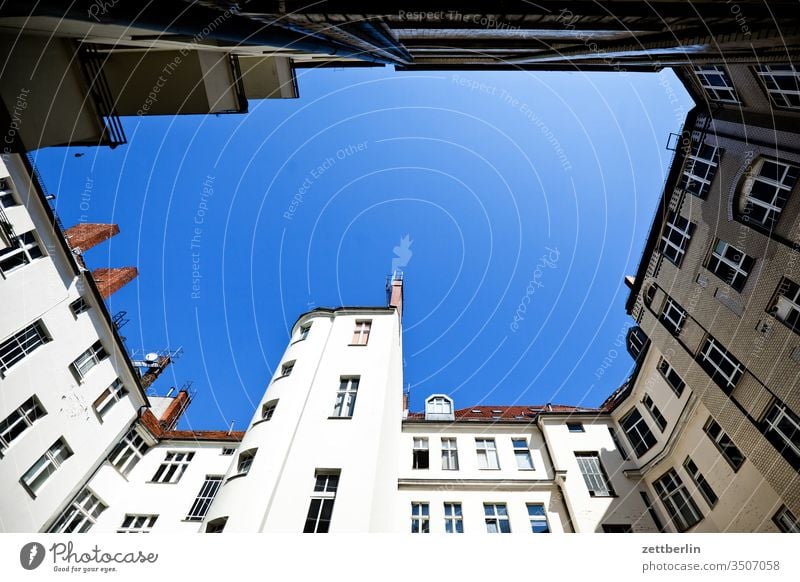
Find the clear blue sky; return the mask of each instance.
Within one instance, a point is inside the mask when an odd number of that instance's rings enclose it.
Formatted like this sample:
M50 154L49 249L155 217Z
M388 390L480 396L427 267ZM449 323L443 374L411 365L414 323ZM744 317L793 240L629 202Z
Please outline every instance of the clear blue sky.
M129 144L116 148L51 148L37 152L37 162L66 227L81 220L119 223L121 234L86 254L89 267L137 265L141 276L110 299L111 312L126 310L131 322L121 330L131 350L153 351L182 345L185 355L154 385L158 394L193 379L196 398L181 426L196 429L246 426L285 348L290 327L300 313L317 306L385 304L384 282L403 236L411 237L406 258L405 381L412 388L412 408L418 410L430 392L450 393L460 408L480 404L599 404L630 373L631 363L620 340L630 323L623 306L628 293L622 278L636 268L672 154L665 147L670 132L677 132L692 103L671 71L658 74L478 72L397 73L391 69L299 70L300 100L251 101L249 115L122 118ZM199 291L193 291L193 271L199 272Z

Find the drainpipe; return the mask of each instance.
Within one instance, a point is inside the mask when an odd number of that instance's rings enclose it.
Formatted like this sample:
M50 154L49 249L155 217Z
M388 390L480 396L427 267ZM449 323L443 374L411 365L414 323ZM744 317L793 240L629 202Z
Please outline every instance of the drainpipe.
M544 429L540 421L541 415L537 416L537 424L542 434L546 452L554 473L554 482L557 487L567 514L567 519L569 527L573 533L579 533L577 527L576 522L573 517L574 513L571 503L564 489L564 483L566 479L567 470L561 470L556 468L554 458L551 452L546 431Z

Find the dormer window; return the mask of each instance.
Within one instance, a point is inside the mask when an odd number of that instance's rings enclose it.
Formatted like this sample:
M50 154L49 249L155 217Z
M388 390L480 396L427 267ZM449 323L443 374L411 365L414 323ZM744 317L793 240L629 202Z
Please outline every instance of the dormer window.
M448 397L444 395L432 395L426 400L425 413L425 420L454 420L453 405L452 400Z

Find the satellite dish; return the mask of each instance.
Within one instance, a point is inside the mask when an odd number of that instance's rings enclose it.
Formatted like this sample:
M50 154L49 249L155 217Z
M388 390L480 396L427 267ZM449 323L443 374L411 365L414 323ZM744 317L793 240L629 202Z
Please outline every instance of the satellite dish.
M145 355L145 360L148 362L154 362L158 360L158 354L154 352L150 352Z

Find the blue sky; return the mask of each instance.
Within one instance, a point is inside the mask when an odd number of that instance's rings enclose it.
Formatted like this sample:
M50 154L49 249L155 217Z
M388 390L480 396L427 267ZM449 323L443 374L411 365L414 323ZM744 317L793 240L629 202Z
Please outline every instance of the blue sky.
M183 346L183 357L154 385L158 394L191 379L196 399L180 426L188 428L246 427L285 347L290 327L299 314L317 306L385 304L384 283L400 245L406 279L404 331L405 381L411 388L413 410L432 392L450 393L457 405L559 403L597 405L624 380L632 366L621 339L630 323L623 306L628 293L622 278L636 269L672 153L665 149L669 134L678 130L692 103L670 71L658 74L478 72L407 73L377 69L299 70L300 100L252 101L247 115L122 118L129 144L115 148L48 148L35 157L65 226L81 221L119 223L121 234L86 254L90 267L137 265L141 276L110 299L111 312L126 310L130 321L122 330L130 350L152 351Z

